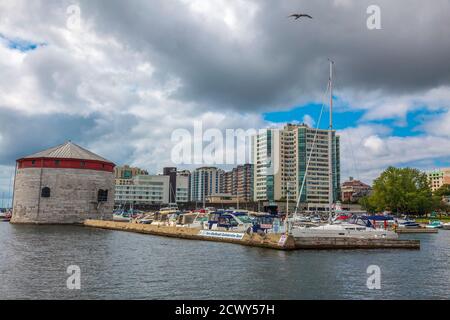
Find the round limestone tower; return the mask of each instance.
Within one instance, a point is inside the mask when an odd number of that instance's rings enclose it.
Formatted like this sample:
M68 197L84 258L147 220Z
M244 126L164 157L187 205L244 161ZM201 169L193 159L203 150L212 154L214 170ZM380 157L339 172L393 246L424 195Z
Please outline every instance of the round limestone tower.
M114 205L114 163L103 158L71 142L66 143L17 160L14 186L12 223L53 224L74 224L81 223L86 219L111 219Z

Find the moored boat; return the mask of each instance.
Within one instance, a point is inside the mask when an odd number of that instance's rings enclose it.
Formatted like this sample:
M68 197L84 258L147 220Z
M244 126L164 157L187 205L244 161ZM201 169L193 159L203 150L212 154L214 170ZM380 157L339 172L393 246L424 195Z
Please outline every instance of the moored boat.
M443 228L443 226L442 222L438 220L433 220L435 221L430 221L428 225L426 225L426 228L434 229L438 229Z
M405 221L398 221L398 227L401 228L419 228L421 227L420 224L414 221L411 221L407 220Z
M130 215L124 212L113 213L113 221L122 222L130 222L132 219Z
M7 222L9 222L11 220L12 214L9 210L8 212L0 212L0 221Z
M321 226L303 227L292 227L291 234L296 238L343 238L366 239L398 239L397 233L387 230L373 228L375 227L355 223L343 222L341 223L329 223Z

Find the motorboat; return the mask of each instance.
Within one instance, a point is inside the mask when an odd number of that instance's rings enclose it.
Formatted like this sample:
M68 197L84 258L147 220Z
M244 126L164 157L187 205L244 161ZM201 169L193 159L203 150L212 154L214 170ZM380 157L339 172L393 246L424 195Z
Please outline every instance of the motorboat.
M267 213L265 214L261 214L253 218L253 232L256 233L262 232L265 233L284 233L284 225L283 225L281 217L279 215L269 214L271 213Z
M253 229L253 219L247 214L242 212L238 212L230 211L220 210L209 214L207 223L203 224L205 229L214 230L220 230L240 232L245 232Z
M426 225L426 228L434 229L438 229L443 228L443 225L441 221L437 220L432 220L434 221L430 221L428 225Z
M404 220L402 221L398 220L397 223L399 228L419 228L421 227L419 223L418 223L413 220Z

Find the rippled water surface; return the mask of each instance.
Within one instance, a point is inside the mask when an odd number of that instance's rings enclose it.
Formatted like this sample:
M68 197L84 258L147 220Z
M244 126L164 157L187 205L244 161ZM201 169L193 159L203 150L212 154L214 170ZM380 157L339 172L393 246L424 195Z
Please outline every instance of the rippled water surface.
M0 223L0 299L237 299L413 299L450 299L450 231L441 231L437 234L408 235L401 238L420 239L422 246L421 251L397 250L314 251L285 252L220 243L183 240L121 232L69 226L22 226ZM369 265L379 265L382 273L381 290L368 290L366 284L368 276L366 270ZM69 290L66 285L67 275L66 270L69 265L78 265L81 270L81 290Z

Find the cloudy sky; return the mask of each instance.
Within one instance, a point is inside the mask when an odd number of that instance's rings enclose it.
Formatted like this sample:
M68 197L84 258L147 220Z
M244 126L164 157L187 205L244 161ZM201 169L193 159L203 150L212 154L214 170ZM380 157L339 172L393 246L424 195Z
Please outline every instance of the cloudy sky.
M180 128L191 130L194 121L200 121L205 128L231 129L263 128L296 121L314 124L318 117L327 81L327 58L336 61L335 94L336 105L335 124L342 137L342 177L354 176L369 182L389 165L410 166L426 169L450 165L450 2L446 0L423 1L415 0L309 0L226 0L76 1L0 0L0 192L8 192L16 158L71 140L120 164L138 165L156 173L165 165L171 164L172 132ZM381 30L367 29L367 6L377 4L381 10ZM310 13L315 19L293 22L285 17L298 11ZM78 6L81 20L76 19Z

